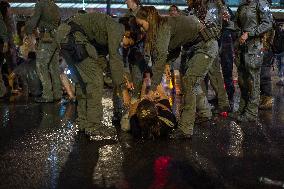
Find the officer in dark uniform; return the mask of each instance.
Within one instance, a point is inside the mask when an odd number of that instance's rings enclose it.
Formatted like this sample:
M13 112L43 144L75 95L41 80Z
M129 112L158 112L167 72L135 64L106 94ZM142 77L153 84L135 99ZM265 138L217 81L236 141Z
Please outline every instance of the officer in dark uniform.
M222 28L222 21L223 19L222 14L225 8L221 2L217 1L211 1L205 6L202 1L196 0L191 1L186 1L191 8L189 14L193 14L199 18L200 22L208 25L212 24L216 24L218 27ZM210 68L209 67L208 78L216 94L218 101L218 109L220 112L229 110L229 104L228 97L224 88L224 80L222 75L220 61L219 57L218 55ZM198 103L199 108L198 109L202 112L201 115L206 117L209 118L211 117L210 108L207 104ZM188 49L191 57L195 50L191 47L184 47L183 50ZM182 61L181 66L183 67L185 60L182 55ZM206 90L204 85L202 90Z

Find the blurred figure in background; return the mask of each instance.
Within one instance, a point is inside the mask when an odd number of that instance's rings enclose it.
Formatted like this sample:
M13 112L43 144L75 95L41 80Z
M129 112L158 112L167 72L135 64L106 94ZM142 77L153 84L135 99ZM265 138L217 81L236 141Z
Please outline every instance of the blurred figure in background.
M180 12L179 8L175 5L174 4L170 6L169 11L169 16L180 16L181 15Z
M4 75L8 75L13 69L16 65L16 56L15 51L16 53L14 42L14 37L16 36L16 32L15 27L13 20L13 16L11 12L10 5L7 1L1 1L0 4L0 50L0 75L0 97L2 97L8 92L10 92L6 90L5 82L9 82L7 77L2 77L2 74L5 73ZM5 65L3 64L6 63Z
M273 50L275 59L277 60L278 70L279 81L275 84L279 86L284 86L284 23L278 23L276 27L274 40L273 43Z
M234 15L231 9L227 6L226 5L224 1L220 1L222 2L223 12L222 12L224 19L223 19L222 23L222 27L221 34L219 42L220 54L220 61L222 69L223 78L224 78L225 87L228 97L230 107L233 112L234 96L235 90L233 78L233 74L234 54L234 42L236 39L236 35L233 28L225 21L224 20L234 20Z

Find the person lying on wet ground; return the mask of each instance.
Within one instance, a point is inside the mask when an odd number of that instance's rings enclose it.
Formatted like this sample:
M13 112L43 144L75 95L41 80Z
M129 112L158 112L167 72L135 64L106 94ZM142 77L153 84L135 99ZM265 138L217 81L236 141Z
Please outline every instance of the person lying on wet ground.
M145 94L147 86L146 87L147 82L144 82L141 93L141 98L136 102L130 105L129 117L130 129L131 133L135 139L149 139L164 138L168 137L171 131L176 128L177 124L176 118L171 109L171 106L168 97L164 91L163 87L160 85L158 86L156 91L151 91L147 94Z

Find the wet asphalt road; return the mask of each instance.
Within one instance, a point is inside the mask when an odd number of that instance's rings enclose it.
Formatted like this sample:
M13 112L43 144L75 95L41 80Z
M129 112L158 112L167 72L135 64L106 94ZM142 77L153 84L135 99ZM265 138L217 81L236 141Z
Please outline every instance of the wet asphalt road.
M165 189L212 188L280 188L281 182L273 182L269 179L276 181L284 181L284 88L275 87L275 104L272 111L260 111L260 124L244 124L238 125L229 118L217 117L214 125L207 127L197 126L192 140L133 141L130 135L118 130L118 140L90 141L77 131L77 127L74 121L75 113L75 105L64 106L57 104L36 104L30 100L26 101L22 98L12 98L10 102L1 100L0 105L0 188L99 188L136 189ZM111 93L108 89L103 100L105 121L111 128L112 108Z

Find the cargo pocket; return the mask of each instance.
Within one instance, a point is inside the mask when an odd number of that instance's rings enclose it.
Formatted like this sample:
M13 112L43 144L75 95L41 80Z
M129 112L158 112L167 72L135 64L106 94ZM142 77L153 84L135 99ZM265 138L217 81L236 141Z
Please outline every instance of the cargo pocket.
M249 54L249 53L245 55L245 66L248 68L256 69L260 69L262 62L263 57L261 53Z

